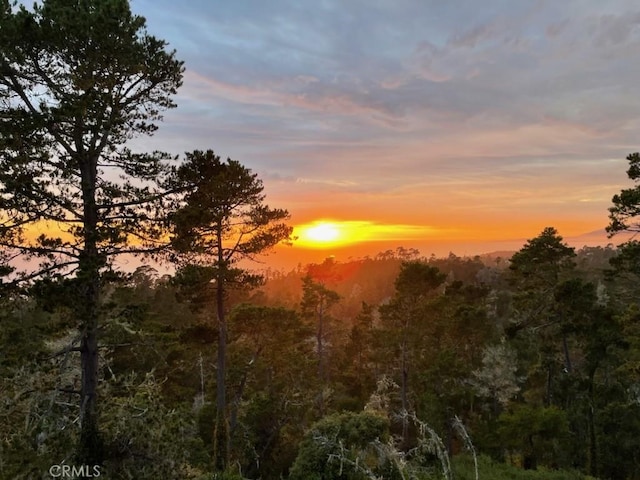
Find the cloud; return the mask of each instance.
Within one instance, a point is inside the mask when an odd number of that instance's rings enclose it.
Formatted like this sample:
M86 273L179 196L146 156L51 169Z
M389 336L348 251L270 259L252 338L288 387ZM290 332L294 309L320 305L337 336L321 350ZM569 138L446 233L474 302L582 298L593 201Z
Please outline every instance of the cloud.
M301 215L310 215L319 202L322 208L363 212L368 205L382 216L401 210L407 219L430 221L426 210L464 213L464 208L510 210L515 204L545 213L552 197L606 223L603 201L624 183L624 156L637 147L640 105L637 87L640 82L640 9L632 0L584 0L516 2L506 0L456 1L301 2L290 0L267 2L224 2L216 5L200 0L178 4L167 0L133 0L133 9L147 16L150 30L168 41L186 61L185 84L178 96L179 109L170 112L152 143L179 153L194 148L213 148L258 170L278 199L288 200Z

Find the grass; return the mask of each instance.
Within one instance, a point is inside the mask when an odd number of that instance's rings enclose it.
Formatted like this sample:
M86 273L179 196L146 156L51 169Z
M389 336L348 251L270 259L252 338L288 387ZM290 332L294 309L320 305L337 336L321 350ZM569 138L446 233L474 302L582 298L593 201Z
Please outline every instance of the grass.
M480 480L598 480L593 477L587 476L576 471L570 470L551 470L541 467L536 470L525 470L508 464L495 462L488 457L484 456L478 456L478 476ZM459 455L452 458L453 479L457 480L476 480L473 458L469 455Z

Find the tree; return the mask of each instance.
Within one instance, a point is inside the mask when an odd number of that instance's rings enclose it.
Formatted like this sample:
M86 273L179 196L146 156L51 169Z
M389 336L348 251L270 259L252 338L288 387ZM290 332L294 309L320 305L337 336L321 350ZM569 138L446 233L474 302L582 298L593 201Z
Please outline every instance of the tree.
M29 10L22 6L16 8L5 0L0 3L0 206L3 236L0 244L11 252L42 259L40 266L22 279L41 277L55 271L75 274L77 296L74 303L81 334L80 345L82 376L80 395L81 436L78 453L83 463L101 463L102 450L97 420L98 332L101 275L116 254L147 251L160 236L159 226L154 221L157 200L162 193L153 182L162 175L165 156L160 154L133 154L126 146L127 141L139 135L151 135L156 129L162 111L176 106L171 98L181 83L183 67L172 52L166 52L166 43L146 33L144 18L132 14L127 0L45 0ZM48 232L32 239L35 226Z
M241 368L231 414L230 427L232 434L236 427L239 406L244 396L249 376L257 371L256 364L261 365L264 356L271 364L275 363L274 352L279 349L280 357L286 357L284 351L288 347L294 351L302 344L305 338L310 332L301 322L296 312L280 307L257 306L249 304L240 304L232 310L230 318L233 328L237 350L245 355L244 364ZM283 365L279 365L279 370L283 370ZM270 377L268 381L274 381Z
M316 384L313 369L315 365L309 341L312 329L303 322L296 311L280 307L267 307L244 303L234 307L229 316L229 364L228 380L229 389L234 389L230 418L230 434L232 445L244 475L250 478L280 478L291 461L301 439L305 423L304 419Z
M402 262L400 272L395 282L396 293L389 304L381 306L379 310L384 324L383 333L392 341L397 340L399 349L401 377L400 386L402 412L405 413L409 411L408 391L411 347L418 338L415 331L417 325L427 317L428 300L433 297L438 288L446 281L446 275L436 268L419 261ZM407 447L408 435L408 423L405 416L403 422L402 434L403 446Z
M566 440L569 436L569 432L566 412L554 406L544 407L517 404L511 411L504 411L500 417L498 433L504 445L509 450L514 450L523 456L523 468L528 469L536 469L540 460L544 460L548 464L558 463L556 459L559 455L558 440Z
M225 470L228 464L229 445L227 412L226 373L227 327L225 299L231 286L256 283L260 278L237 266L239 261L245 259L254 259L256 255L269 250L279 243L290 239L292 228L282 222L289 218L288 211L281 209L272 209L264 204L263 183L248 169L230 158L224 163L212 150L187 153L185 162L174 170L169 182L170 186L187 192L182 201L169 216L172 233L171 243L177 253L176 260L179 264L197 263L208 271L215 286L216 319L218 328L216 415L214 434L214 462L219 470Z
M362 302L361 311L355 319L354 324L350 331L344 350L343 365L341 369L341 375L342 383L347 387L347 391L355 404L364 405L370 393L374 389L378 373L379 367L374 361L375 335L374 318L377 312L372 305Z
M640 153L636 152L627 156L629 167L626 173L630 180L635 181L635 187L623 189L612 197L613 206L609 208L609 225L605 228L610 237L622 232L629 232L636 233L640 232ZM640 242L632 238L619 246L617 256L610 260L617 274L631 274L633 288L637 283L637 278L640 273Z
M609 208L609 216L610 222L605 230L612 236L622 231L640 232L640 222L637 221L640 214L640 175L640 153L636 152L629 155L626 158L629 163L629 168L626 173L630 180L636 181L636 186L628 189L623 189L620 193L613 196L612 200L613 206Z
M527 241L524 247L512 256L509 268L520 282L522 287L529 289L541 287L547 288L555 286L563 272L575 266L572 259L576 256L574 248L567 246L554 227L546 227L538 236Z
M340 297L336 292L327 288L323 283L314 281L310 275L303 277L303 297L301 301L301 311L303 316L315 320L316 328L316 342L318 361L318 376L321 388L319 399L319 411L321 416L324 415L324 388L328 379L326 364L326 356L325 347L328 334L327 322L328 318L328 310L339 301Z
M552 399L552 389L558 354L555 347L559 336L565 359L565 369L570 368L570 356L567 338L568 332L563 329L563 319L555 298L555 294L562 282L573 275L575 250L565 244L555 228L547 227L536 237L527 241L524 247L512 256L510 265L511 281L517 292L514 296L514 304L515 308L513 322L506 330L511 339L521 332L520 340L524 341L522 352L528 350L532 361L537 358L540 365L532 365L538 370L537 374L547 377L543 389L545 406L550 406Z
M515 356L515 352L509 349L508 345L503 342L502 343L486 346L483 353L482 364L482 368L472 372L472 378L470 381L478 393L479 396L489 398L493 401L496 411L498 405L505 406L517 394L520 389L517 383L517 364Z

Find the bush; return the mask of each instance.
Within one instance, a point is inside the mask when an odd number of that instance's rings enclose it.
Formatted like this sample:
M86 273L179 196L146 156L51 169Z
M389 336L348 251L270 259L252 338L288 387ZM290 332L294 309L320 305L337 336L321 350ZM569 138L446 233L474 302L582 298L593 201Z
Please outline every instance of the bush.
M365 412L357 413L350 413L334 414L324 418L313 425L302 441L297 457L290 471L290 480L367 480L383 473L385 479L401 478L383 454L385 442L389 439L389 422L387 418L377 414Z

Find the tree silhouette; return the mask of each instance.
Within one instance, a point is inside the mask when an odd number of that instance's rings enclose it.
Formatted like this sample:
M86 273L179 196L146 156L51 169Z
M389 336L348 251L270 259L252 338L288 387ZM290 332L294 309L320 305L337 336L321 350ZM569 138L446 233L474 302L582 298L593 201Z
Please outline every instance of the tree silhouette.
M45 0L28 10L23 6L13 8L7 0L0 3L0 209L2 222L0 243L10 254L41 259L40 266L22 274L22 279L42 277L54 272L75 273L76 294L74 304L81 333L80 347L82 374L80 397L81 438L78 453L84 463L99 464L103 457L97 421L98 333L101 275L116 254L141 252L156 247L160 236L159 226L154 220L162 193L155 182L164 172L163 154L133 154L126 146L127 141L138 135L151 135L156 129L162 111L175 106L171 98L181 83L183 67L172 52L166 52L166 43L146 33L144 18L131 14L127 0ZM33 239L35 229L47 232Z
M256 175L236 161L229 159L224 163L211 149L205 152L197 151L187 154L186 162L174 171L169 183L173 188L187 192L181 204L169 215L172 233L171 243L177 254L175 258L179 265L195 264L204 269L215 286L216 319L218 331L216 413L214 443L214 464L223 472L228 465L229 449L226 380L227 326L225 300L229 288L234 285L255 284L261 279L238 265L239 260L254 259L256 255L269 250L279 243L290 239L292 228L282 222L290 217L286 210L269 208L264 202L263 185Z

